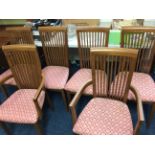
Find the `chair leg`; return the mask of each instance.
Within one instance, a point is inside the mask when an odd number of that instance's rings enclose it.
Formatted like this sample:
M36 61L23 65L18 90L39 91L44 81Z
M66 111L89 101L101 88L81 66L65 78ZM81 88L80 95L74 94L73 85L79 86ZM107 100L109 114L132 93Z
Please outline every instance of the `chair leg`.
M67 96L68 104L70 103L71 99L71 93L69 92L67 92Z
M5 86L3 85L1 85L1 89L6 98L10 97L9 96L9 95Z
M46 99L48 104L50 108L50 109L54 110L54 103L53 105L52 101L49 96L48 92L46 90Z
M7 133L5 134L11 135L11 131L10 130L6 125L5 123L0 122L0 127L2 127L2 129Z
M155 105L153 104L151 108L150 114L147 122L147 127L149 127L153 118L155 110Z
M39 135L43 135L43 129L40 123L38 122L34 124L34 126L36 130Z
M65 91L63 89L61 92L63 100L65 104L67 112L69 111L69 109L66 98Z

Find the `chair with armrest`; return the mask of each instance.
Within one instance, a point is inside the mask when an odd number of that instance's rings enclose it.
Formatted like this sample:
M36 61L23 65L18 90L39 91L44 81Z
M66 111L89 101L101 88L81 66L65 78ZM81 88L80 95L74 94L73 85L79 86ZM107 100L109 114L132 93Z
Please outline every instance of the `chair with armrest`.
M5 33L6 34L8 39L7 42L12 45L15 44L34 44L32 32L30 27L7 27ZM13 77L5 81L3 85L1 85L2 89L2 92L3 90L5 96L7 97L9 96L7 91L5 87L5 85L17 86L15 85L17 85ZM10 69L7 69L7 70L3 72L0 76L0 81L1 81L7 77L8 75L12 75L12 73Z
M67 32L67 28L62 26L48 26L46 27L39 27L39 31L41 39L46 62L47 65L44 69L43 67L42 73L44 74L45 78L45 88L49 90L53 90L56 91L61 92L66 108L68 111L68 107L65 94L64 88L68 78L69 74L68 46Z
M92 79L91 71L90 58L90 48L93 47L107 47L108 45L109 32L110 30L109 28L93 27L84 27L80 28L77 28L78 49L79 53L80 63L80 69L70 78L65 87L65 89L67 92L67 94L70 101L70 94L75 94L81 87L81 86L85 84L85 82ZM92 85L91 85L85 89L83 93L85 95L92 95L93 93Z
M1 85L2 84L7 80L13 76L16 82L19 89L15 92L3 102L0 106L0 119L1 125L6 131L8 134L8 130L6 127L5 122L12 123L28 124L32 124L36 127L39 134L42 134L42 129L39 123L40 120L42 115L42 109L44 102L45 95L44 86L44 78L41 74L41 67L38 54L34 45L8 45L2 47L3 51L5 55L9 65L12 72L12 75L8 75L6 78L1 81Z
M5 31L1 31L3 32L0 32L0 51L1 63L1 67L8 68L8 64L4 54L2 51L2 46L5 45L9 44L11 40L14 41L14 35L11 33ZM12 70L8 69L0 74L0 81L1 81L7 77L8 75L12 75L11 71ZM16 85L14 78L12 77L11 79L7 80L6 79L5 85L8 85L6 84L11 85ZM1 89L6 97L8 97L8 94L3 84L2 86L1 84Z
M132 86L130 86L132 76L135 66L138 51L133 49L113 48L92 48L90 53L91 57L92 76L92 80L86 82L75 95L69 106L70 106L72 116L73 124L73 132L77 134L90 135L110 135L135 134L139 133L140 127L144 119L143 109L141 99L136 89ZM129 89L135 94L137 102L138 120L134 129L133 126L130 112L126 103ZM93 84L93 97L83 109L79 116L77 116L76 111L76 107L79 100L84 91L89 85Z
M138 54L135 71L134 70L133 77L131 83L139 92L140 95L143 103L152 103L152 108L147 124L149 126L153 117L155 106L155 86L153 78L149 75L150 71L152 65L155 52L155 27L124 27L122 28L121 39L121 47L127 48L131 48L138 49ZM128 99L131 100L135 100L135 98L134 94L130 91L129 92Z

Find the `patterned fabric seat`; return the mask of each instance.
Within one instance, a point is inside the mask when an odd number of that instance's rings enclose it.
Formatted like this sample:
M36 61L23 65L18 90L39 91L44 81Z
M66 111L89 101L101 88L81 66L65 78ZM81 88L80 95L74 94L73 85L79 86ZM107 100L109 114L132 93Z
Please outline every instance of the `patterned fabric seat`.
M26 123L31 124L36 123L38 119L38 115L36 110L35 105L33 101L33 98L37 90L35 89L21 89L19 90L18 90L12 95L4 102L0 105L0 121L10 122L15 123ZM43 91L42 91L38 99L38 101L40 108L42 108L44 101L45 96L45 92Z
M44 73L45 79L45 88L50 89L55 89L60 90L64 89L66 83L69 75L69 68L65 67L57 66L49 66L45 67L42 71L43 75Z
M128 108L126 104L120 101L116 100L109 99L103 98L92 98L94 99L90 100L86 107L83 110L77 120L74 126L73 131L75 133L85 135L120 135L125 134L123 135L133 134L133 127L130 113Z
M12 75L12 73L10 69L7 70L1 74L0 75L0 81L7 77L8 76ZM3 84L12 85L16 85L15 79L13 77L11 78L4 82L6 83Z
M71 92L76 93L87 81L92 80L92 76L91 69L87 69L83 68L85 69L79 69L69 80L65 86L65 90ZM90 95L94 94L93 93L93 88L91 84L90 86L89 86L84 90L83 94Z
M155 102L155 83L153 79L152 79L150 75L143 73L134 72L131 83L139 92L140 95L143 102ZM130 90L128 97L129 100L135 100L135 97L131 91Z

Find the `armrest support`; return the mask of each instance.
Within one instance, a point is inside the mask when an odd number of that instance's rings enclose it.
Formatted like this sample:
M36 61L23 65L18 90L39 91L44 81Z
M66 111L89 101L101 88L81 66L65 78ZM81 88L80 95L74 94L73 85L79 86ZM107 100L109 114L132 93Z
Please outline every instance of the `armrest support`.
M138 119L136 126L134 130L134 134L138 134L140 129L141 124L143 123L145 119L144 116L143 107L140 95L138 91L134 86L130 86L130 89L134 94L136 98L137 104Z
M73 125L74 125L77 119L76 108L76 106L80 98L83 93L83 92L87 86L88 87L91 83L92 85L92 80L91 80L87 82L81 87L81 88L75 95L71 102L70 102L69 106L71 110L72 115L72 119Z
M34 101L38 101L37 100L40 94L44 87L44 83L45 79L43 75L42 76L42 80L39 86L35 95L33 99Z
M42 79L40 84L33 99L34 102L39 116L41 117L42 113L38 103L38 98L41 92L44 88L44 82L45 80L43 75L42 74Z

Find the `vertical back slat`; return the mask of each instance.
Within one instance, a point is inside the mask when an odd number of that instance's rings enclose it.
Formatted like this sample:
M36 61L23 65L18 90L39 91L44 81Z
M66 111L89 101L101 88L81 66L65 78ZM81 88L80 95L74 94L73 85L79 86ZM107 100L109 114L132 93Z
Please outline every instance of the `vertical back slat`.
M137 49L139 50L136 65L136 70L134 71L149 73L152 65L153 60L152 56L154 55L155 51L155 27L124 27L122 28L121 37L121 47L124 47ZM127 39L126 38L126 36L128 36L127 38L130 38L128 37L132 35L131 40Z
M34 44L33 37L32 33L31 28L27 27L9 27L5 29L7 30L6 31L13 34L15 38L14 40L10 41L10 44Z
M40 84L41 80L41 67L38 54L34 45L9 45L7 46L3 46L3 51L5 55L9 65L14 77L18 87L20 88L29 89L37 89Z
M48 26L46 27L39 27L39 31L41 39L43 45L43 49L47 65L64 66L68 67L69 63L68 62L68 43L67 32L67 28L62 26Z
M93 47L104 47L108 46L109 29L110 28L93 27L82 27L77 29L78 46L78 48L80 59L80 64L81 68L89 68L91 67L90 62L90 48ZM84 33L84 37L82 37L83 35Z
M91 53L90 51L91 57L92 72L93 86L94 96L103 96L105 97L117 99L122 101L126 101L127 97L127 93L128 93L132 75L135 68L137 55L138 54L138 50L134 49L117 48L91 48Z

